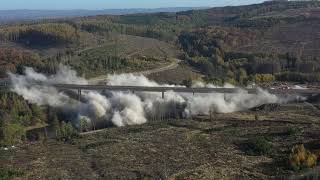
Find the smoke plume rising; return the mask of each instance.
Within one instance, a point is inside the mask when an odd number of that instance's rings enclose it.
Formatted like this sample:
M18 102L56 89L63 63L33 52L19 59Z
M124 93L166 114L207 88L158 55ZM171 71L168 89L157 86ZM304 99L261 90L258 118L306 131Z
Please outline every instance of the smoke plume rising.
M22 96L30 102L39 105L48 105L59 109L69 115L71 121L78 125L80 119L85 119L95 126L103 124L111 123L116 126L136 125L145 123L152 118L179 114L183 117L200 114L209 114L212 109L218 113L226 113L244 110L264 104L269 103L281 103L285 101L278 97L260 89L257 94L249 94L245 91L240 89L234 94L187 94L171 92L166 92L163 100L161 93L145 92L139 92L135 93L129 92L96 92L98 91L83 92L82 94L85 101L79 102L65 93L54 88L51 84L88 84L87 80L76 75L76 72L65 66L61 66L56 75L46 75L36 72L31 68L26 68L24 75L9 74L12 84L12 91ZM166 84L161 85L142 76L137 76L130 74L122 74L120 75L109 75L107 79L107 85L128 86L145 86L154 87L173 86ZM216 86L199 82L194 84L194 87L216 87ZM231 85L225 85L224 87L237 88Z

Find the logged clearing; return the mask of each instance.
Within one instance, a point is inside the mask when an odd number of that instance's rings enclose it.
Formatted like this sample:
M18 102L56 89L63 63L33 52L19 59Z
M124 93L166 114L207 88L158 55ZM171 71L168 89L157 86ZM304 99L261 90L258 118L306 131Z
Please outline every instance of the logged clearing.
M1 151L0 167L13 168L23 173L17 179L272 179L277 177L290 176L301 172L293 172L287 162L291 147L297 144L302 144L313 152L320 149L320 126L319 111L309 104L288 104L270 108L263 107L249 111L228 114L218 114L210 117L206 116L200 116L185 120L172 120L149 122L144 125L119 128L110 128L98 133L83 136L70 142L60 142L53 140L49 140L39 143L24 145L8 151ZM263 155L252 155L245 149L246 143L252 139L260 136L265 138L272 144L270 153Z
M158 58L171 57L176 57L179 53L178 48L171 44L165 42L150 38L137 36L127 35L114 35L108 39L104 40L104 43L97 46L89 47L82 50L80 52L88 53L93 54L102 54L107 55L118 56L126 58L129 58L137 56L142 56Z
M104 78L107 74L120 73L127 73L144 71L162 68L170 65L175 57L179 56L179 50L172 45L155 39L126 35L114 35L113 37L99 46L89 47L79 51L73 56L65 58L64 63L69 65L88 78L106 79Z
M157 82L161 84L182 84L186 81L191 80L199 80L203 76L200 72L189 66L184 62L182 61L183 62L179 62L178 66L175 68L164 71L153 73L147 75L148 78Z

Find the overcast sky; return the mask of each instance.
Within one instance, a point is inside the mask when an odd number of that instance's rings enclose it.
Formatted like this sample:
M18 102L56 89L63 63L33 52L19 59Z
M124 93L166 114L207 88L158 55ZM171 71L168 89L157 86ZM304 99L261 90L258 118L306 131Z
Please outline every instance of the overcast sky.
M129 8L148 8L171 7L196 7L207 6L212 7L219 6L236 5L247 4L260 3L265 0L0 0L0 10L23 9L94 9Z

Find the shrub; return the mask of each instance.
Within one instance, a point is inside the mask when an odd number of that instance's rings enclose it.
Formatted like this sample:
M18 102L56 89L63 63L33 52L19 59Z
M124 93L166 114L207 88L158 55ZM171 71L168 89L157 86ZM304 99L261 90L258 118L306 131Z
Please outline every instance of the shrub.
M3 146L12 145L19 143L24 140L25 140L26 136L26 132L23 126L22 126L18 124L8 124L0 128L1 134L2 136L0 141L0 145L5 145Z
M255 82L262 83L267 82L271 82L276 80L275 76L271 74L257 74L253 77Z
M299 128L290 127L287 129L287 133L289 136L293 136L299 134L301 132Z
M300 170L306 168L311 168L317 165L317 156L309 151L305 149L304 145L297 145L292 148L291 153L289 157L289 162L291 167L295 170Z
M256 138L249 140L245 146L245 150L247 154L252 155L267 155L271 154L272 150L272 146L271 142L270 142L264 137L256 137Z
M223 78L221 78L210 76L206 76L205 78L204 76L204 81L208 84L214 84L219 86L223 86L224 85L224 81Z
M61 124L61 139L65 140L66 141L71 140L73 138L77 137L79 135L78 131L74 128L70 122L66 123L63 121Z
M53 129L55 133L55 136L58 140L61 136L61 129L59 119L58 121L56 114L53 118L52 122L51 123Z
M186 79L182 81L182 85L183 85L189 88L191 87L193 83L191 78L187 79Z
M285 81L302 82L319 82L320 80L320 74L318 73L308 73L290 72L286 72L278 74L277 73L276 79L279 81Z
M318 149L314 151L314 153L317 157L317 159L318 157L317 162L320 163L320 149Z
M259 115L257 114L255 114L255 120L258 121L259 119Z
M8 169L0 168L0 180L8 180L18 176L22 176L23 174L23 173L17 170Z
M226 77L225 82L230 84L235 85L237 84L236 80L232 78L227 78Z
M81 119L80 120L80 132L87 132L89 129L89 125L87 119L83 118Z

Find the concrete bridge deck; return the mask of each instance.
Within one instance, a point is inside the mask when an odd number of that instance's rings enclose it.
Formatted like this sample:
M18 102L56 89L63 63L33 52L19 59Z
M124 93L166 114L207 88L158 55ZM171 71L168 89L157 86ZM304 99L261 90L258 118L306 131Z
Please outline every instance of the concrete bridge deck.
M61 90L65 89L82 90L97 90L120 91L143 92L166 92L171 91L181 93L236 93L241 89L239 88L196 88L174 87L158 87L136 86L119 86L97 85L85 85L65 84L55 84L51 86ZM320 89L267 89L263 89L265 90L272 94L296 94L305 95L320 94ZM256 88L240 88L245 91L246 91L250 94L254 94L258 93L258 89Z
M57 88L59 90L77 90L80 95L82 90L89 91L93 90L100 91L104 90L113 91L119 91L142 92L161 92L163 97L165 92L171 91L179 93L191 93L195 94L204 93L221 93L225 94L232 93L237 93L241 89L248 92L250 94L256 94L259 90L256 88L196 88L174 87L158 87L136 86L120 86L98 85L90 85L68 84L51 84L50 86ZM316 95L320 94L320 89L263 89L272 94L286 94L288 95L293 94L310 96L311 95ZM10 81L6 80L0 80L0 89L8 89L10 86ZM36 84L34 86L41 84L42 83Z

